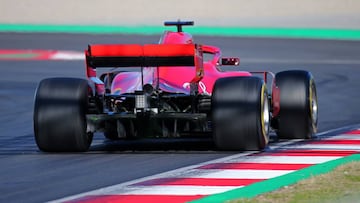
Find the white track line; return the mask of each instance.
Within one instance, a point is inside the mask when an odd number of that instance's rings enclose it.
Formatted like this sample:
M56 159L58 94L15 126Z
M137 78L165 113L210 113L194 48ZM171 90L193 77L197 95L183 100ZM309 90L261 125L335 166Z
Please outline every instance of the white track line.
M147 186L129 187L125 189L117 191L113 191L115 192L109 194L136 195L208 195L225 192L225 191L232 190L237 188L241 188L238 186L179 186L169 185L165 186L159 185L161 186Z
M260 163L286 163L309 164L316 164L325 162L340 158L339 156L290 156L249 156L255 152L248 152L233 155L194 165L189 166L155 175L146 177L123 183L75 195L52 201L50 202L61 202L68 201L91 195L118 194L184 194L211 194L224 192L239 187L227 186L178 186L174 185L160 186L135 186L134 184L160 178L179 177L193 177L191 176L207 178L241 178L245 176L248 178L267 178L279 176L293 172L293 170L230 170L200 169L195 169L201 166L216 163L224 163L235 162L239 163L243 162ZM297 141L292 141L273 144L268 148L273 149L282 149L311 148L310 144L289 147L288 144L293 144L302 140L295 140ZM339 129L325 132L317 135L319 136L334 132ZM342 148L339 145L334 145L332 149ZM318 145L311 146L315 149L321 147ZM346 145L347 148L352 146ZM359 151L358 146L356 146Z
M57 51L57 52L50 56L50 60L85 60L85 54L83 52L69 51Z
M338 136L330 137L323 140L360 140L360 135L340 135Z
M332 149L339 150L356 150L360 151L360 145L356 145L340 144L306 144L304 145L292 146L293 149L320 149L324 150L325 149L329 149L334 150Z
M205 165L222 162L226 162L226 160L231 159L242 157L252 154L257 153L255 152L246 152L238 154L237 154L217 159L198 164L185 167L154 175L145 177L143 178L137 179L119 184L106 187L87 192L78 194L60 199L52 201L49 202L52 203L64 202L80 198L85 196L96 195L107 194L111 194L120 189L123 189L131 185L141 182L149 181L150 180L174 176L174 174L182 174L186 173L186 171Z
M316 134L316 135L320 137L328 134L331 134L338 131L345 131L349 132L353 130L360 129L360 124L356 124L354 125L346 126L330 130L321 132ZM341 134L340 132L339 135Z
M226 169L222 170L214 169L205 169L207 170L201 169L198 170L196 169L189 171L189 174L185 177L181 177L180 175L180 178L189 178L193 177L202 178L214 178L235 179L237 178L242 179L267 179L272 178L290 173L296 171L294 170L269 170L247 169Z
M270 156L252 156L241 158L236 158L229 160L229 162L244 163L272 163L291 164L317 164L322 163L340 158L342 157L340 156L274 156L268 155Z

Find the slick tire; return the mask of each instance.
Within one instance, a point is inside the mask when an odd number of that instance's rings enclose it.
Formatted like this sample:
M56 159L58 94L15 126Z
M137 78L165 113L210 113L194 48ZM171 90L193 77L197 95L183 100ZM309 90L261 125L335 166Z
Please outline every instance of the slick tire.
M92 140L92 134L87 132L87 126L86 115L88 104L88 85L87 80L71 78L50 78L41 81L35 93L35 102L33 119L34 125L34 133L36 142L39 149L45 152L83 152L88 150Z
M214 142L218 149L223 150L245 151L250 150L262 150L267 146L269 138L269 119L270 115L269 110L269 103L266 85L262 79L255 77L229 77L219 79L215 82L212 98L212 117Z
M275 125L276 132L279 138L292 139L309 139L316 133L317 127L317 120L318 114L316 86L315 85L314 79L310 72L301 70L291 70L277 73L275 76L275 83L273 89L273 102L277 101L279 106L278 113L274 112L275 116L274 120L276 124Z

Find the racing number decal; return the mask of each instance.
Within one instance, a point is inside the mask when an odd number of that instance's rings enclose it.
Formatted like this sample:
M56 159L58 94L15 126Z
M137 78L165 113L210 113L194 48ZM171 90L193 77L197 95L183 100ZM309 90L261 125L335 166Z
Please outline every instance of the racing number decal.
M209 91L208 93L207 90L206 86L201 80L199 83L199 86L203 93L206 94L210 95ZM183 88L190 88L190 84L191 83L187 82L183 84Z

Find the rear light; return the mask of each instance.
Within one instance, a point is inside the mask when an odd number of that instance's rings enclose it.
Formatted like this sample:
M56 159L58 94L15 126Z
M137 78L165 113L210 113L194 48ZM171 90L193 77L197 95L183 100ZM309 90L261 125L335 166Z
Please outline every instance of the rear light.
M144 88L144 91L135 91L135 107L134 111L136 114L139 113L145 113L158 114L158 112L159 112L157 107L152 108L151 105L151 95L150 95L153 90L153 88L148 86L148 88Z
M147 95L146 95L141 91L135 91L135 108L138 109L145 109L149 108L150 104L149 106L149 100Z

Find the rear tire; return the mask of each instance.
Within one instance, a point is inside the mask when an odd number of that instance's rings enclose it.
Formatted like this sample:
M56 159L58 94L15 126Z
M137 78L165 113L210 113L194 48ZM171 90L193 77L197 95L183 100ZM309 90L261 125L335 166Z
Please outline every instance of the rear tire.
M217 147L222 150L238 150L242 151L247 150L262 150L267 146L269 138L269 109L268 94L266 89L266 85L262 79L255 77L230 77L226 78L221 78L217 80L214 86L214 90L212 96L212 114L214 141Z
M86 115L88 104L88 85L87 80L71 78L51 78L42 80L39 85L35 95L34 118L34 131L36 143L40 150L47 152L80 152L87 151L92 141L92 134L87 132L87 126Z
M299 70L291 70L277 73L275 77L275 88L278 88L272 92L278 91L280 95L279 98L279 110L278 115L275 115L275 120L277 128L276 132L279 138L292 139L309 139L316 133L317 127L317 97L314 79L310 72Z

